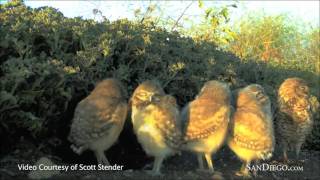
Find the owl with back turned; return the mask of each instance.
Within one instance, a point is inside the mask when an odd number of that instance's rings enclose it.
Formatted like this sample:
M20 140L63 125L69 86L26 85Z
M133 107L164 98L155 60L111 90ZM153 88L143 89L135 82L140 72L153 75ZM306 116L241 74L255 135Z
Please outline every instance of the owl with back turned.
M238 157L243 163L241 168L237 175L242 176L250 176L249 168L248 170L247 167L253 161L265 160L270 158L273 154L275 141L274 139L273 120L271 110L271 103L268 96L266 95L261 85L253 84L241 89L237 92L236 99L236 109L231 119L230 127L230 131L228 136L227 141L229 147Z
M313 116L312 112L313 108L310 99L310 95L309 88L304 80L299 78L287 78L280 86L278 92L278 111L276 117L277 133L279 134L279 138L283 151L284 160L288 161L287 151L290 149L295 151L296 157L298 159L302 144L305 142L306 138L310 133L312 129L313 123Z
M132 120L133 128L139 142L146 153L146 154L155 158L152 171L151 172L152 175L160 175L162 163L165 158L178 152L181 140L181 135L179 121L179 113L178 106L174 97L170 95L166 95L158 83L154 81L145 81L136 88L131 98L130 103L132 108L132 112L131 116Z
M75 110L74 117L72 121L70 133L68 137L69 141L72 143L71 147L74 152L80 155L83 151L88 150L93 151L99 164L109 165L109 162L105 156L104 151L110 148L117 140L123 128L127 113L127 103L125 99L126 93L118 80L109 78L99 83L89 95L78 104Z
M209 171L212 172L214 171L212 160L212 154L216 152L223 144L225 140L227 133L231 110L230 102L231 94L229 87L226 83L224 83L217 81L207 81L204 85L199 93L196 98L184 107L181 113L181 117L184 125L183 131L184 141L182 148L189 151L196 153L200 170L204 170L203 157L206 160Z

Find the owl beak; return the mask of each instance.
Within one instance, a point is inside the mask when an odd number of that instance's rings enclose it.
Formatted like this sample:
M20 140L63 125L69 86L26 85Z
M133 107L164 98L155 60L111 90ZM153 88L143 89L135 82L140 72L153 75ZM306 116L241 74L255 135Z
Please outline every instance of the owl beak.
M263 95L265 94L259 93L257 96L257 100L261 102L261 103L265 103L268 99L267 96Z
M149 97L149 101L152 102L156 102L160 101L160 95L158 94L153 94Z

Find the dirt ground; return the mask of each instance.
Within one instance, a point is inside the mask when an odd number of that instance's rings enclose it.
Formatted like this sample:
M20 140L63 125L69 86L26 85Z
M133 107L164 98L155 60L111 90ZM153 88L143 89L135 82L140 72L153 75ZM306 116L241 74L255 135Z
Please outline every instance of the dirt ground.
M158 176L151 176L145 171L152 168L152 159L147 163L146 168L132 168L124 167L124 171L74 171L60 172L59 174L52 177L49 179L73 179L78 180L82 179L86 180L91 179L106 179L117 180L138 179L142 180L163 179L181 180L188 179L194 180L199 179L245 179L234 174L239 170L241 163L228 148L224 147L217 154L213 155L213 159L215 170L214 174L207 172L197 170L198 166L195 155L184 151L182 154L168 158L164 163L162 169L162 175ZM27 147L26 146L15 149L16 150L0 158L0 180L15 179L26 179L28 174L31 171L19 171L17 164L29 164L33 165L40 157L47 157L56 164L61 165L72 165L72 163L66 163L57 156L49 155L32 146ZM305 150L301 152L300 161L293 161L288 164L288 166L298 166L303 167L303 171L280 171L276 172L266 171L259 171L257 176L255 176L251 179L286 179L290 180L311 179L320 179L320 152L316 151L307 151ZM275 154L273 159L266 162L261 162L276 165L284 164L279 159L279 155ZM118 163L110 161L111 164Z

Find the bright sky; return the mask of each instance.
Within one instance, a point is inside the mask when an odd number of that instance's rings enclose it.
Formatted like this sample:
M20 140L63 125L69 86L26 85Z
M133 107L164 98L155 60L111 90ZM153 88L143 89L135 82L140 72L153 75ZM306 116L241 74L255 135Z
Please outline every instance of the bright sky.
M150 1L144 1L140 0L132 1L37 1L25 0L26 5L33 7L50 6L59 9L64 15L68 17L81 16L85 18L95 18L92 10L96 8L102 11L103 15L111 20L115 20L119 18L132 18L133 16L134 9L141 8L143 13L150 3ZM231 19L234 22L242 16L250 11L255 11L259 12L263 11L268 14L275 14L286 13L294 19L308 24L314 26L319 26L319 0L314 0L312 1L238 1L238 8L232 8ZM164 7L165 16L169 16L174 19L177 19L184 9L192 1L152 1L152 3L156 3ZM186 12L186 15L192 18L196 18L201 14L203 14L203 10L198 7L198 3L196 0ZM213 5L218 5L222 4L227 5L233 4L233 1L204 1L206 7Z

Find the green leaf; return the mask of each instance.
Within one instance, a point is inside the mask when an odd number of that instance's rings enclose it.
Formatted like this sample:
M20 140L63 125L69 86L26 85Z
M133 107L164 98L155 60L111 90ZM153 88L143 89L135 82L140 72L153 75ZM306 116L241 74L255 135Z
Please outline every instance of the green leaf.
M198 0L198 4L199 8L203 8L204 3L203 2L202 0Z

